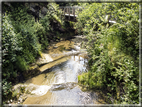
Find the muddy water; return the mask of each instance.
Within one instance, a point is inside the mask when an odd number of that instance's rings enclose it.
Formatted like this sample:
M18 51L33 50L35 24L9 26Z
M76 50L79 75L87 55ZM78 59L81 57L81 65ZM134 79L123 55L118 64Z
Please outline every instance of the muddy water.
M37 104L56 105L69 105L88 104L98 104L97 99L98 98L96 93L88 92L83 92L77 83L78 83L78 75L82 74L83 72L87 72L87 61L88 63L87 55L86 53L81 51L80 47L76 46L74 46L74 43L69 41L63 41L51 46L50 46L49 50L43 54L45 60L42 62L46 63L44 62L48 63L40 67L41 73L41 74L28 80L23 84L25 84L30 87L33 85L35 88L30 92L34 95L29 96L23 103L24 104Z

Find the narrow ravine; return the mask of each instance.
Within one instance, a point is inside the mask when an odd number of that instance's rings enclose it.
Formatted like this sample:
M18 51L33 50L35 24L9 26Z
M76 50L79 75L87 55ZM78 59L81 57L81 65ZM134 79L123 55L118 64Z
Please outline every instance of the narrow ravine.
M78 44L71 41L65 40L67 41L61 41L49 47L48 50L43 53L42 54L43 57L38 60L37 63L42 63L42 66L38 69L42 72L40 74L24 82L22 85L25 89L27 93L20 96L18 100L22 100L22 104L27 104L25 105L32 104L36 104L57 105L67 105L88 104L98 104L101 102L98 102L98 97L97 93L91 91L83 92L78 84L78 75L88 71L87 69L88 57L87 52L85 49L81 49L80 45L75 45ZM14 86L15 91L19 87L21 87L21 83Z
M139 105L140 99L139 89L140 84L140 80L139 76L140 72L140 64L141 54L139 55L141 46L139 43L139 25L140 20L139 3L94 3L89 1L84 3L74 2L65 3L56 1L54 2L6 2L1 2L2 10L2 28L1 67L3 72L1 74L2 79L1 82L1 90L2 100L0 104L3 106L33 106L37 105L39 106L46 105L44 106L65 105L75 105L79 106L82 105L87 106L99 104L122 104L120 105L130 104Z

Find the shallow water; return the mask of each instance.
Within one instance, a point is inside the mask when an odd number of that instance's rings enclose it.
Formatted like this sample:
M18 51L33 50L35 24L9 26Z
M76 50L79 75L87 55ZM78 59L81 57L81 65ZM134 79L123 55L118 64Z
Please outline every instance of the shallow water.
M41 74L26 81L24 84L29 85L29 88L31 84L35 86L36 88L30 92L35 95L34 96L30 96L22 103L25 104L37 104L56 105L69 105L88 104L97 104L97 98L95 93L89 92L83 92L78 84L78 75L82 74L83 72L87 72L87 62L88 64L87 54L82 53L75 55L69 53L72 52L76 52L79 50L80 52L80 47L77 46L77 50L74 50L73 47L73 42L66 41L59 43L53 46L57 46L56 48L52 47L48 50L48 54L48 58L47 58L45 58L48 62L48 59L49 58L52 62L48 63L39 68L42 72ZM69 49L70 47L70 51L68 51L65 49ZM65 57L61 57L64 55L65 55ZM52 54L56 54L56 56L54 55ZM52 59L54 60L56 61L52 61ZM62 45L62 47L59 46ZM46 55L43 56L46 57Z
M87 72L86 65L87 61L88 60L81 57L79 59L79 56L70 56L70 59L66 60L68 61L63 62L55 67L48 70L37 76L26 81L26 84L32 84L30 83L37 85L44 86L35 90L31 92L34 93L38 93L39 96L35 97L31 97L27 98L23 104L82 104L82 101L79 93L81 93L82 92L80 88L77 85L78 80L77 76L83 72ZM43 87L45 86L49 86L50 88L47 93L44 96L42 93L45 93L41 91L47 91L43 88L45 88L49 89L48 87ZM34 99L34 101L31 101L31 99ZM42 94L40 96L39 93L40 93ZM35 100L36 99L38 100Z

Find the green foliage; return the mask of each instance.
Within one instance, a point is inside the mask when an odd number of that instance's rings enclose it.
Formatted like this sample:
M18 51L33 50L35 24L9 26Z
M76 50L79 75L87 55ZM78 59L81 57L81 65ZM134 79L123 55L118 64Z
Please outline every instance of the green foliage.
M25 92L25 87L20 87L20 92L23 93Z
M14 64L16 61L16 54L23 49L22 48L22 47L17 46L19 45L19 43L16 33L14 31L14 27L13 27L9 18L7 14L6 13L3 17L3 21L2 30L3 28L2 37L2 45L3 43L2 48L2 71L3 69L2 77L6 80L4 80L5 82L4 83L10 84L6 81L9 80L11 79L9 78L12 78L16 76L17 70L15 68Z
M47 36L48 35L50 35L52 33L58 36L55 31L53 31L55 26L53 25L55 21L62 26L63 26L64 21L62 21L60 15L61 17L61 11L59 10L59 6L55 3L49 3L47 6L49 11L47 11L46 16L45 16L39 20L39 24L38 25L40 26L40 30L38 27L39 30L37 31L39 39L39 41L42 45L43 50L44 49L47 48L48 44L47 39L48 41Z
M18 51L22 49L21 47L18 47L18 39L15 32L14 33L14 29L12 25L11 26L11 22L8 17L6 13L4 17L3 15L3 22L2 31L3 29L2 36L3 34L2 39L2 45L3 43L2 47L3 53L2 55L4 56L2 56L4 60L3 61L4 65L5 64L9 63L9 61L14 62L16 59L16 51Z
M89 88L93 89L91 88L96 89L101 89L103 87L102 80L102 76L100 72L93 72L93 73L89 71L88 73L83 73L83 74L78 76L78 79L79 83L83 84L85 87Z
M114 95L116 100L117 101L113 103L125 103L134 104L138 103L139 99L138 87L139 83L138 75L139 75L138 63L139 59L139 46L138 42L139 38L139 29L138 31L139 23L139 13L138 4L134 3L91 3L93 4L88 4L86 5L84 10L78 15L78 21L76 25L76 29L77 28L82 32L87 35L88 41L87 49L91 57L91 60L89 61L91 76L90 75L89 77L90 73L86 74L87 75L85 79L80 77L79 76L79 81L88 85L89 88L105 87L111 95ZM110 20L114 20L117 22L113 24L108 21Z
M12 91L12 96L13 98L17 98L17 97L19 94L19 92L17 88L13 93Z
M2 88L2 92L3 100L4 100L10 97L12 93L11 88L12 84L11 86L11 82L8 83L5 78L4 80L3 78L2 85L3 83Z
M21 47L28 47L29 50L31 51L31 50L35 52L35 56L34 56L35 58L38 53L39 55L40 48L41 48L39 43L38 42L37 35L36 33L38 32L36 32L38 29L35 30L36 23L33 17L27 13L28 8L27 10L27 8L23 8L21 5L21 7L13 8L14 10L10 13L13 26L14 26L15 30L16 33L19 34L19 41L21 41Z
M59 11L59 6L55 3L49 3L49 5L47 5L49 12L48 10L46 16L45 16L41 19L40 20L41 25L42 24L45 29L46 32L52 30L51 22L56 21L60 24L62 25L64 21L61 20L61 14L62 14L60 10Z
M14 80L17 80L17 72L23 72L29 69L28 64L35 62L35 58L40 55L40 44L38 43L38 39L34 28L34 24L36 23L31 16L27 14L27 8L17 7L12 9L14 10L13 11L8 13L7 11L4 15L3 13L2 31L2 69L3 71L2 76L4 80L3 81L4 88L2 89L3 93L3 97L9 99L7 95L10 95L8 89L9 91L11 89L10 80L12 83L17 81Z
M28 67L26 62L24 58L25 57L17 56L17 62L16 60L17 69L21 71L25 71L28 70Z
M37 57L40 55L41 51L42 50L47 48L48 44L48 36L49 34L54 32L55 33L53 30L52 22L55 21L59 24L63 25L63 22L60 17L61 13L58 8L60 7L55 3L51 3L47 6L49 11L47 12L46 16L40 19L39 22L35 22L35 20L33 16L29 14L28 15L29 8L24 5L24 3L11 3L10 9L8 9L5 4L4 6L4 10L7 11L3 14L2 19L2 64L3 62L2 66L3 74L2 72L3 82L3 90L2 88L4 100L9 99L7 95L11 95L10 88L11 90L11 85L10 81L13 83L17 82L18 78L17 77L19 71L22 75L25 71L29 70L29 64L31 64L35 62ZM59 31L57 34L57 38L61 38L58 36L62 36L63 35L59 35ZM16 96L16 94L12 95Z
M18 9L16 9L12 12L7 15L7 12L4 16L3 14L3 27L2 25L3 30L2 35L3 33L3 38L2 42L3 46L2 48L3 52L3 68L7 70L4 71L12 70L16 70L15 69L24 71L23 66L20 68L19 64L25 63L25 65L24 66L35 61L35 57L36 57L39 55L40 49L41 48L39 42L38 44L38 40L36 36L36 32L35 32L33 24L35 24L34 20L26 13L26 9L23 9L18 7ZM13 63L11 66L13 68L7 67L9 63ZM16 56L21 55L24 59L20 60L20 58ZM19 68L14 67L13 64L17 64L15 65L18 66L19 66ZM18 63L14 63L17 62L15 61L18 60ZM14 19L16 20L18 21L14 21ZM16 12L16 13L13 12L17 11ZM27 68L26 66L25 68ZM22 62L23 61L25 62Z

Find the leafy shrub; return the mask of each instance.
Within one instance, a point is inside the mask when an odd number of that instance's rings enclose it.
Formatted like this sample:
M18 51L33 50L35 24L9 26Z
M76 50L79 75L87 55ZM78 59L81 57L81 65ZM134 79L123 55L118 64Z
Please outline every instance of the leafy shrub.
M11 22L8 17L6 13L3 17L3 22L2 31L3 29L2 36L3 34L2 38L2 42L3 46L2 44L3 60L4 58L3 63L7 64L5 63L9 63L8 61L14 62L16 59L16 52L22 49L21 47L18 47L18 39L15 32L14 33L14 29L12 25L11 26Z
M11 3L11 6L7 9L7 7L4 7L4 10L7 10L3 16L2 33L2 61L2 65L3 75L2 73L3 81L3 90L2 88L4 100L8 99L8 98L10 94L11 85L10 81L15 84L15 78L17 81L17 74L19 71L22 75L25 71L29 70L29 64L31 64L36 61L36 58L41 54L41 50L46 48L48 45L48 40L47 35L53 32L51 27L50 25L54 20L58 21L59 24L63 23L63 22L59 16L61 15L57 5L54 3L49 3L48 8L53 11L51 11L47 12L47 15L38 22L35 22L35 20L33 16L27 13L29 7L25 7L24 3Z
M35 52L35 55L40 54L38 53L40 52L40 48L41 48L39 43L38 42L37 36L36 34L37 32L35 31L39 30L37 28L35 29L36 22L35 21L33 17L27 13L28 8L25 8L21 6L22 7L13 8L13 11L9 14L11 15L11 19L13 23L12 23L15 29L15 32L18 33L19 33L20 37L19 35L19 40L21 40L21 46L23 47L27 47L24 45L29 45L27 46L31 49L28 50L31 50ZM35 56L33 56L35 57L37 56Z
M28 70L27 62L25 61L24 57L18 56L17 57L17 62L16 60L17 69L20 71L24 71Z
M14 27L12 25L8 15L6 13L3 17L3 21L2 30L3 28L2 37L2 64L3 62L2 67L3 72L2 75L4 79L6 79L5 81L10 78L12 78L16 76L16 72L18 71L15 70L15 66L12 64L15 63L16 59L16 54L23 49L22 48L22 47L17 46L19 45L19 43L16 33L14 31Z
M13 8L13 11L8 13L7 11L4 15L3 13L2 32L2 68L3 72L2 74L3 80L3 84L5 88L5 90L3 89L3 94L4 100L9 97L11 97L6 94L11 95L6 92L5 91L10 90L11 86L10 80L12 83L15 82L16 76L17 78L17 73L18 71L23 72L27 70L28 70L28 64L32 63L34 62L36 57L40 54L40 48L41 48L35 33L34 26L35 23L31 16L26 13L26 9L21 8L23 7L19 7L17 8Z
M3 84L2 87L2 92L3 100L8 99L11 95L12 94L11 87L12 87L11 82L7 82L6 79L3 79L2 84Z
M38 34L39 40L39 41L42 45L43 49L47 48L48 44L47 39L48 41L47 36L50 36L50 38L52 38L55 39L52 37L51 36L51 33L57 36L55 30L54 32L54 28L57 26L54 26L54 22L56 22L62 26L63 25L63 21L61 21L61 16L60 18L61 14L61 10L60 12L59 7L56 3L49 3L47 6L48 10L46 14L46 16L45 16L39 20L39 25L43 26L39 28L43 29L38 31L38 32L42 32Z
M93 3L91 4L87 4L88 8L84 7L86 8L78 15L78 21L76 25L77 29L82 28L82 32L87 35L88 40L88 44L87 48L89 53L91 57L91 60L89 61L90 67L90 71L92 75L89 78L90 72L86 78L87 79L81 78L78 80L83 82L82 83L82 84L87 83L89 88L95 88L99 86L108 89L108 92L115 96L116 102L114 103L130 103L134 104L139 102L138 97L139 97L138 88L139 83L138 76L139 75L138 68L138 61L139 57L138 53L139 45L138 46L139 33L138 28L137 30L139 24L138 20L139 20L138 4L134 3L100 3L102 4L97 3ZM113 24L112 24L108 21L110 20L114 20L117 22Z

